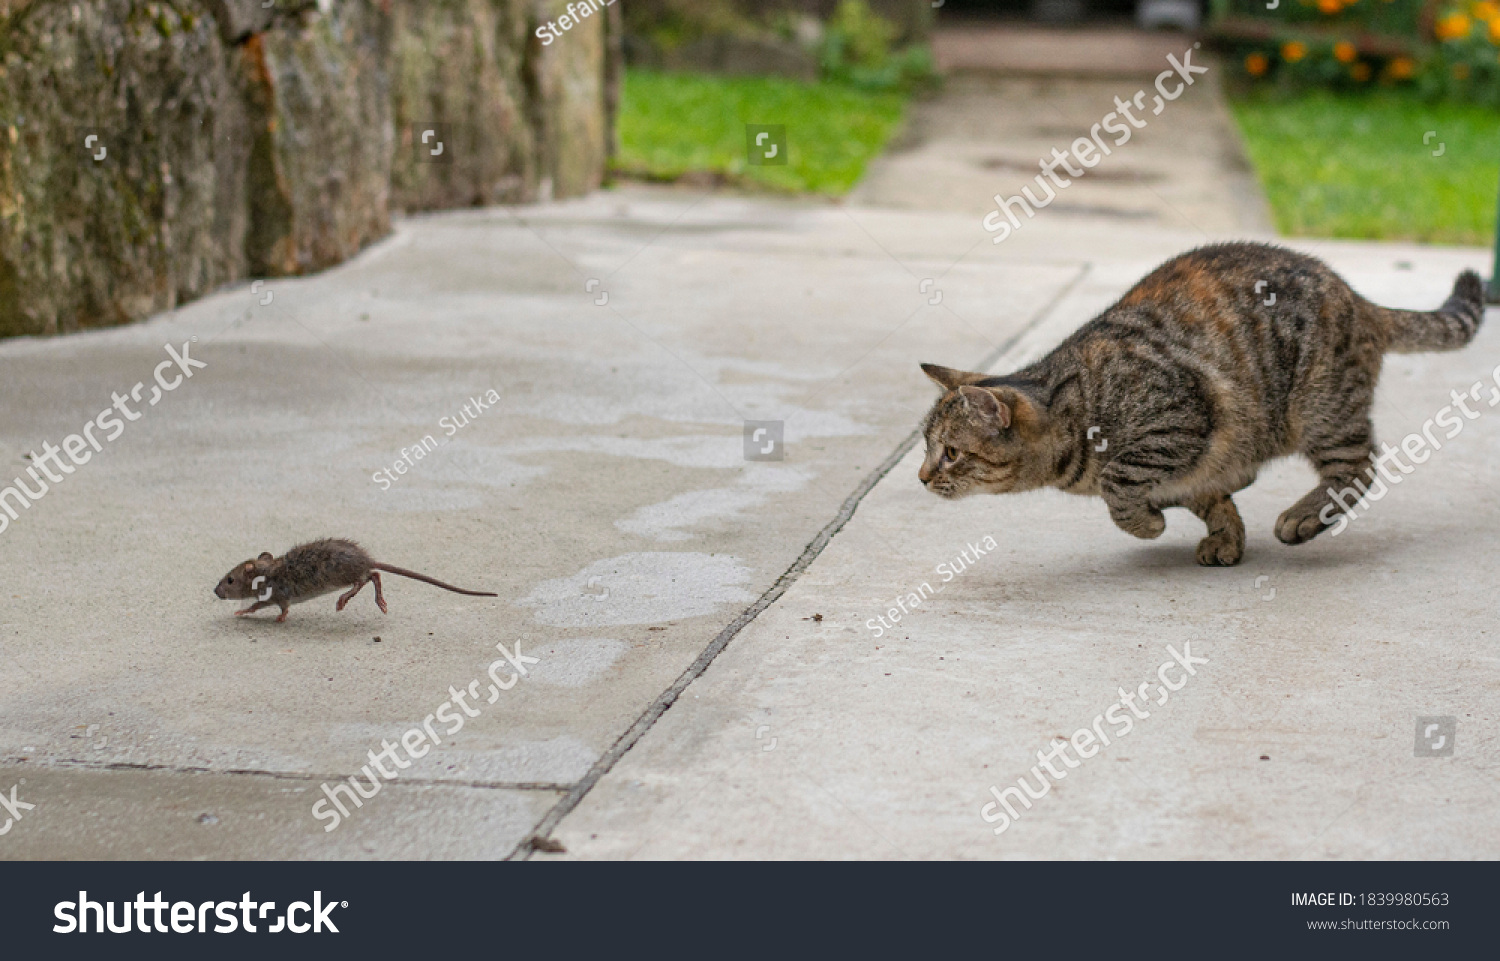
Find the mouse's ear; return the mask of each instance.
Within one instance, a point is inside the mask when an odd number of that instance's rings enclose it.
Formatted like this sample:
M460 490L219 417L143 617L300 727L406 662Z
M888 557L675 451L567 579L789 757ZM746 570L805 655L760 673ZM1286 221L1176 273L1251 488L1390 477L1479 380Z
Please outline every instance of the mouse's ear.
M244 570L247 572L253 572L254 568L254 563L250 561L246 561L244 565Z
M269 552L263 552L258 556L257 560L268 562L274 560L273 555Z

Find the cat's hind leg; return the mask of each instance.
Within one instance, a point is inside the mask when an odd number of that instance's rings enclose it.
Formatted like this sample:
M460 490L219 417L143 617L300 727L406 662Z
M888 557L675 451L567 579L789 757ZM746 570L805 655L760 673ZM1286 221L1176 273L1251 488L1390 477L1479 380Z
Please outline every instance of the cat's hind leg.
M1201 494L1182 503L1204 522L1209 534L1199 543L1196 553L1197 563L1206 566L1234 566L1242 559L1245 545L1245 527L1230 494Z
M1375 452L1372 426L1366 414L1341 429L1307 437L1302 446L1302 453L1311 461L1319 476L1319 484L1279 516L1274 530L1279 540L1290 545L1306 542L1337 522L1337 515L1345 511L1346 505L1355 503L1368 487L1374 471L1371 455Z

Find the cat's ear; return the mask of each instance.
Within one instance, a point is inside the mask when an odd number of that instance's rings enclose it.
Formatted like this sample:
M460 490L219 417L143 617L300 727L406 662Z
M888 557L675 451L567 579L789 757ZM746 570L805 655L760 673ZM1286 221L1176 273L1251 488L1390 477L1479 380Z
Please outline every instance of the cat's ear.
M980 421L1000 431L1009 428L1012 422L1012 410L991 391L968 385L958 387L961 396L968 407Z
M965 372L932 364L924 364L919 365L927 376L945 390L951 390L964 385L974 384L981 380L986 379L988 374Z

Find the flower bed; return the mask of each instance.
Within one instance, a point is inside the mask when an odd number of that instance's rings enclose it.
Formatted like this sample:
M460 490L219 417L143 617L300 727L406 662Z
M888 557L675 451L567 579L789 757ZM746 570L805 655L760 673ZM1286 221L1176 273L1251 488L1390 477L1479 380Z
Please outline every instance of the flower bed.
M1311 87L1356 89L1377 86L1409 86L1433 97L1500 105L1500 1L1453 2L1449 0L1220 0L1214 6L1209 33L1231 55L1243 82L1292 90Z

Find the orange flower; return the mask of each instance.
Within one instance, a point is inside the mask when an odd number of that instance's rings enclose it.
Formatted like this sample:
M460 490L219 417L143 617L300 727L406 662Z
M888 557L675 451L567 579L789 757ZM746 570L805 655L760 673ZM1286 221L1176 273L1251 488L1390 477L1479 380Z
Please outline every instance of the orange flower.
M1436 35L1440 40L1463 39L1469 35L1471 28L1471 22L1469 17L1462 13L1453 13L1439 19L1435 28Z
M1487 37L1492 44L1500 45L1500 17L1489 22L1487 33Z
M1341 0L1318 0L1318 8L1321 13L1328 15L1332 15L1336 14L1341 10L1342 6Z
M1389 67L1391 76L1396 79L1408 79L1414 74L1414 62L1410 58L1398 57L1391 61Z
M1245 68L1248 74L1254 77L1260 77L1264 75L1269 68L1269 60L1264 54L1257 52L1249 54L1245 59Z
M1288 63L1294 63L1302 59L1306 54L1306 45L1299 41L1291 41L1284 44L1281 49L1281 55Z
M1500 16L1500 3L1496 3L1495 0L1482 0L1473 4L1471 10L1472 15L1477 19L1489 22Z
M1336 59L1344 63L1352 63L1356 58L1357 52L1353 44L1347 41L1340 41L1333 46L1333 53Z
M1350 70L1351 75L1353 79L1359 82L1364 82L1369 80L1371 76L1371 68L1369 64L1361 62L1353 65Z

